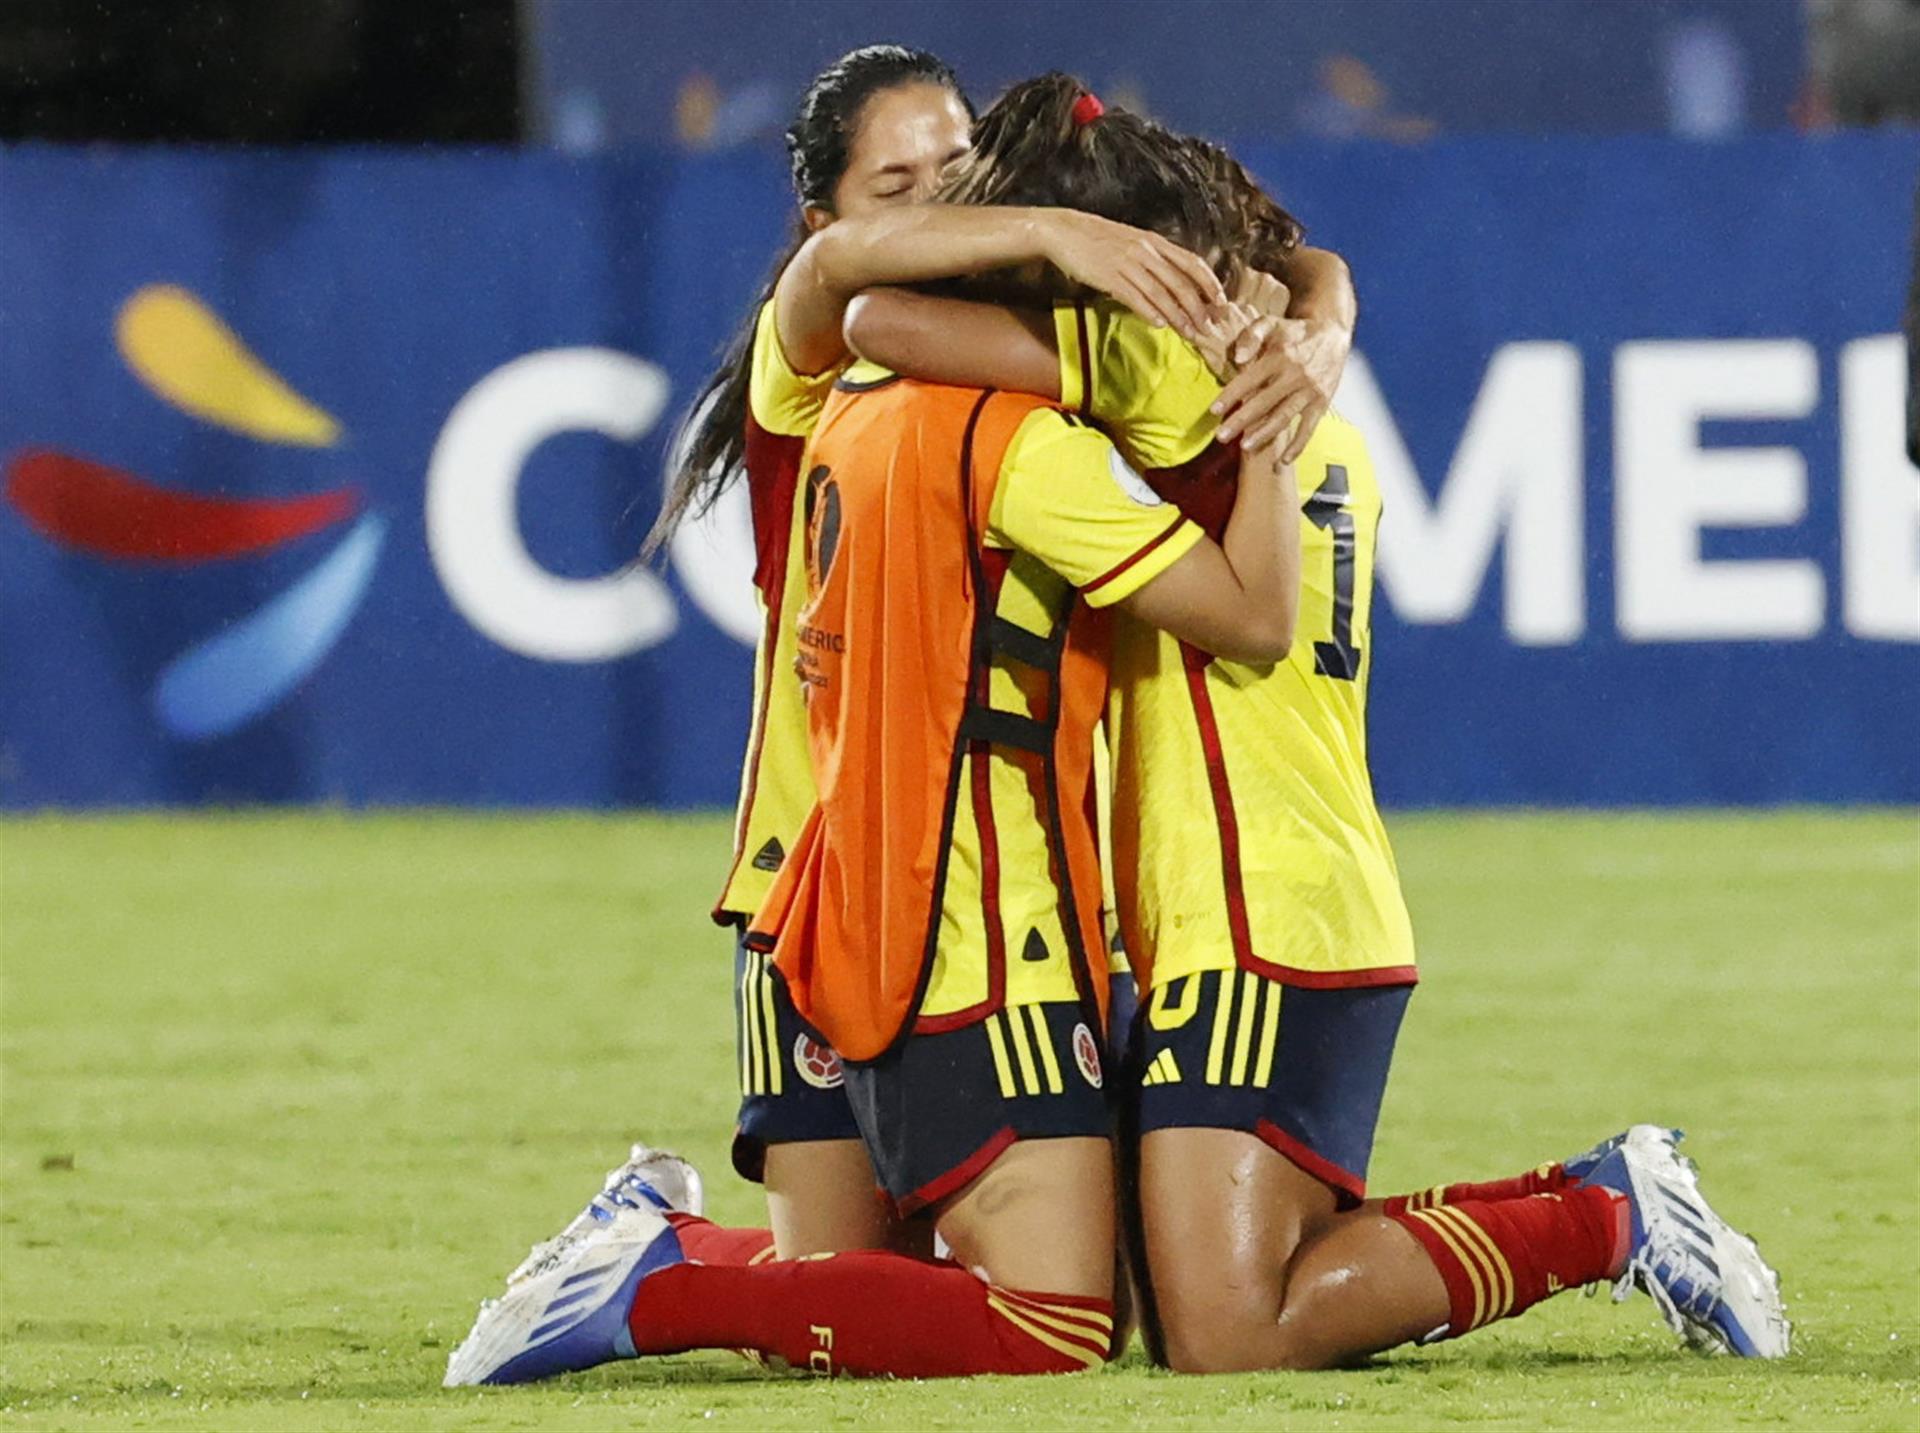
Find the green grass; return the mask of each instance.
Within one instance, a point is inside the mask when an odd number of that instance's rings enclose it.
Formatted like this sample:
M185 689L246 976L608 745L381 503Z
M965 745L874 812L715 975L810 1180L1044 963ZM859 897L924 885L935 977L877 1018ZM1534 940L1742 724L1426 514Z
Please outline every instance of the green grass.
M723 1159L733 1103L727 940L703 918L727 834L719 819L294 815L19 819L0 825L0 1423L30 1427L427 1429L1044 1425L1258 1427L1920 1425L1916 1194L1920 1181L1920 818L1889 813L1739 816L1428 815L1393 822L1427 975L1408 1022L1372 1169L1376 1191L1508 1173L1643 1118L1684 1124L1711 1198L1782 1267L1802 1352L1778 1366L1698 1359L1677 1349L1647 1304L1559 1299L1519 1321L1353 1373L1181 1380L1129 1362L1085 1378L936 1384L825 1382L758 1374L724 1354L626 1365L533 1389L446 1392L437 1387L448 1349L526 1246L564 1221L635 1134L689 1152L707 1171L718 1218L758 1222L757 1191L734 1180Z

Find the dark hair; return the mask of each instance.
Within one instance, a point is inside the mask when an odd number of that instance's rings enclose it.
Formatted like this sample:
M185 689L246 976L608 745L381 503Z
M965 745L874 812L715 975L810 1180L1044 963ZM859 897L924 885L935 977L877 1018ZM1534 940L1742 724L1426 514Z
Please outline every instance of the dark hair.
M1251 268L1276 275L1304 241L1304 229L1224 147L1202 138L1189 137L1187 142L1201 168L1209 177L1234 256Z
M1229 152L1208 140L1176 134L1132 112L1082 104L1089 92L1074 76L1053 72L1010 88L975 124L973 151L938 197L946 202L1068 207L1158 233L1207 258L1230 289L1240 264L1277 273L1303 239L1304 231ZM1068 297L1061 277L1048 271L1037 292L1030 276L989 275L948 290L1009 303Z
M1188 141L1140 115L1108 108L1087 119L1081 101L1090 91L1073 76L1052 72L1011 87L977 120L972 149L938 198L953 203L1071 208L1154 232L1200 254L1228 279L1234 245L1215 196L1215 186L1198 150Z
M832 209L834 191L844 175L865 107L876 94L907 84L922 83L943 86L967 104L956 75L947 64L928 52L895 45L872 45L849 52L815 78L802 97L798 112L785 134L795 195L801 205ZM657 553L684 519L706 513L740 472L744 457L753 338L759 311L772 296L777 279L809 235L804 222L796 221L795 233L716 370L697 395L668 450L675 464L666 500L643 546L643 557Z

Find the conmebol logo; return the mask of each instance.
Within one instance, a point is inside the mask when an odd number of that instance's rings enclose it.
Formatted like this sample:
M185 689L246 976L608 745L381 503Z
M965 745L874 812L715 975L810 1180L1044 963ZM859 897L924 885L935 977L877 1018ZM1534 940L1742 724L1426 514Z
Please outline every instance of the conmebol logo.
M175 656L157 676L152 695L157 718L175 736L202 740L231 732L275 706L317 667L339 639L366 592L386 533L383 518L362 511L361 493L351 486L291 499L234 499L183 492L69 452L35 448L16 455L6 473L5 497L36 530L55 543L108 560L193 566L263 553L361 514L339 543L313 568L265 604ZM312 448L334 447L341 440L340 422L287 385L193 294L176 286L156 285L137 290L121 307L116 328L118 350L131 372L158 397L195 418L262 441Z

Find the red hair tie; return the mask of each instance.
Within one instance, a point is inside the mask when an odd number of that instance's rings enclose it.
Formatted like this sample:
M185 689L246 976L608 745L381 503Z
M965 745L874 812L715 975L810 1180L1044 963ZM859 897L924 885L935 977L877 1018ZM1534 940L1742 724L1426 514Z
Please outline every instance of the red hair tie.
M1081 95L1074 104L1070 112L1075 127L1083 127L1105 114L1104 106L1098 97L1089 91Z

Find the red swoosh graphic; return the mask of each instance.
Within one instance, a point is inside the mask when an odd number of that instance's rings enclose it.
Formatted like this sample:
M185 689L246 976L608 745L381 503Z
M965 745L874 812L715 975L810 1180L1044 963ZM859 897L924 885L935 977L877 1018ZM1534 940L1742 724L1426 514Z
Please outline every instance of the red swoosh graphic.
M36 530L57 543L105 557L171 562L195 562L262 551L340 521L358 509L359 493L351 487L292 499L232 499L201 496L163 488L127 472L66 453L48 450L26 450L15 456L8 469L4 496Z

